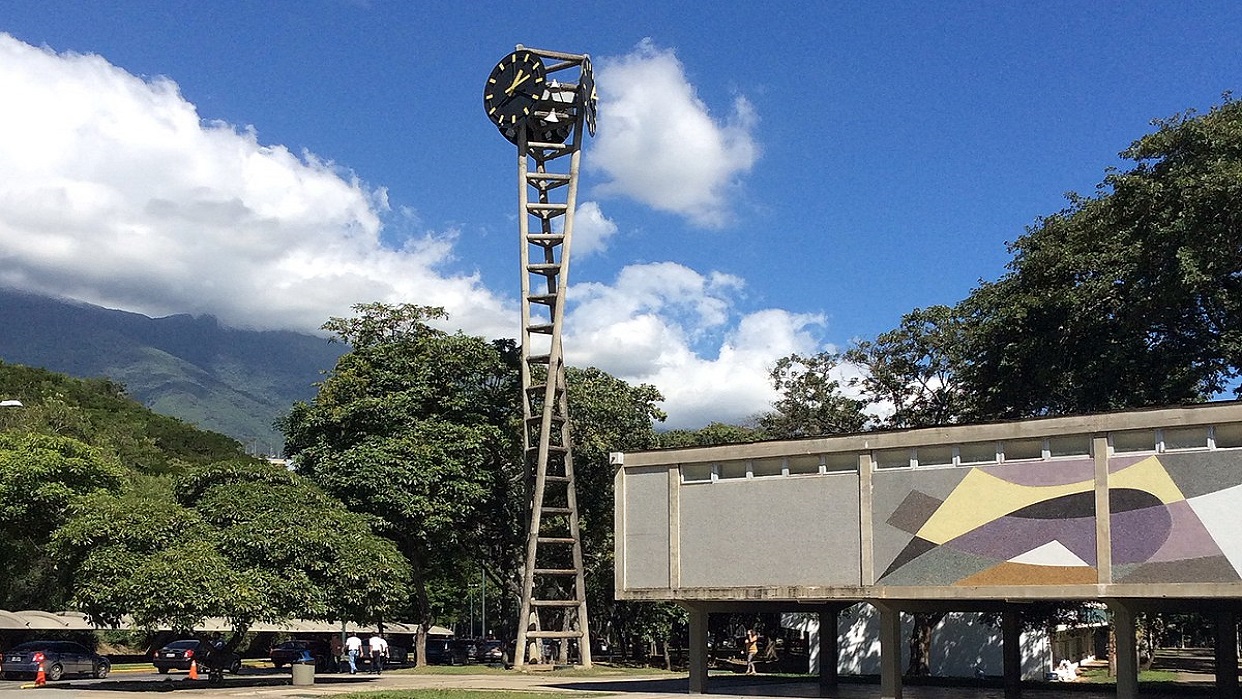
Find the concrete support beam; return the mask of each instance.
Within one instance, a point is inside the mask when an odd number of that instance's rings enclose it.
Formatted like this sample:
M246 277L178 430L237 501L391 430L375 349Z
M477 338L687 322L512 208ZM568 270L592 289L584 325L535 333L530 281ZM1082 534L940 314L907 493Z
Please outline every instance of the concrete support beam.
M708 613L705 606L698 605L683 605L689 613L689 646L688 650L689 672L689 694L704 694L707 690L708 668Z
M880 659L881 699L902 699L902 670L901 666L902 650L902 634L900 608L889 604L876 604L880 618Z
M1019 616L1016 610L1008 609L1002 613L1002 654L1003 662L1004 694L1007 699L1018 699L1021 695L1022 666L1021 661L1021 626Z
M1220 699L1239 699L1238 660L1238 616L1235 610L1223 610L1215 613L1214 617L1215 627L1215 679L1216 687L1215 698Z
M1135 612L1133 608L1115 599L1107 602L1113 616L1113 630L1116 640L1116 689L1118 699L1138 699L1138 660Z
M839 645L838 620L841 607L837 605L821 605L818 611L819 622L818 641L818 674L820 687L826 689L836 688L838 683Z

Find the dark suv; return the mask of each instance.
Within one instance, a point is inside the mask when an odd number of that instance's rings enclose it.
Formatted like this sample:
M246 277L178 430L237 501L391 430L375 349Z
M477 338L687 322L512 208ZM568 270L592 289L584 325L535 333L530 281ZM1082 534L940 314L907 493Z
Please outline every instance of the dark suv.
M152 663L160 674L167 674L172 670L188 671L191 663L199 653L201 641L197 639L183 639L169 643L154 653L152 659ZM239 674L241 667L241 659L236 653L230 653L224 659L223 668L232 674Z
M427 638L426 643L426 659L429 664L452 665L466 665L470 660L469 644L459 640L440 638Z
M316 639L293 639L274 646L271 650L270 657L274 667L278 668L298 662L312 661L319 672L335 671L336 660L332 653L328 642Z
M78 643L66 641L41 640L22 643L4 652L0 659L4 679L15 679L21 676L35 677L41 665L48 681L57 681L68 675L81 675L102 678L107 676L111 668L110 661L105 657L95 653Z

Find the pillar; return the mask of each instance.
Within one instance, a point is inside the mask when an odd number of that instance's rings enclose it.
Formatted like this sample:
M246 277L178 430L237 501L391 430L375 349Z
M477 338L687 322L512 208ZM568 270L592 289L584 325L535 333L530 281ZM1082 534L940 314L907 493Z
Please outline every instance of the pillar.
M880 618L880 631L881 699L902 699L902 670L901 666L902 650L901 615L898 607L887 604L876 604Z
M708 613L705 607L698 605L685 605L689 614L689 694L704 694L707 690L708 666Z
M1115 600L1107 602L1113 617L1113 628L1116 640L1116 690L1118 699L1138 699L1138 659L1135 614L1133 609Z
M1239 699L1238 664L1238 631L1236 610L1217 611L1214 616L1215 628L1215 679L1217 699Z
M1021 630L1020 619L1017 611L1012 609L1005 609L1002 613L1002 645L1004 688L1005 699L1018 699L1021 695L1022 665L1021 642Z
M839 645L838 622L840 607L836 605L824 605L819 609L818 654L818 674L820 687L826 689L836 688L838 684Z

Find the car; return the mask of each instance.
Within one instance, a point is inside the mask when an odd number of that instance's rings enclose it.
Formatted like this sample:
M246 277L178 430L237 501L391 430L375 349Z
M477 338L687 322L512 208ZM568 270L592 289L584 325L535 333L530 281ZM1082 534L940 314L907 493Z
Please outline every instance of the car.
M167 674L172 670L188 671L197 654L201 657L199 650L202 642L198 639L182 639L170 643L153 653L152 662L160 674ZM225 656L224 669L233 674L239 674L241 667L241 657L235 653L230 653Z
M444 638L427 638L426 643L426 659L429 664L450 665L463 665L468 663L470 659L466 644L460 641Z
M0 659L4 679L15 679L26 676L36 677L41 665L48 681L57 681L68 675L88 676L98 678L105 678L111 670L111 664L107 657L95 653L79 643L67 641L37 640L19 644L5 651Z
M271 663L278 669L286 665L311 660L319 671L328 671L334 669L336 663L336 659L328 642L317 639L292 639L274 646L270 652Z
M503 641L497 640L485 640L479 642L476 647L476 653L475 658L477 662L491 664L506 663L506 645Z

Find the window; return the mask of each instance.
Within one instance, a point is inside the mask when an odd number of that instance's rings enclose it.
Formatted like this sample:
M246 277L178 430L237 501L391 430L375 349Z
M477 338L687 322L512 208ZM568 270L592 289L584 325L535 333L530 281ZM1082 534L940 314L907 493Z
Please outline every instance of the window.
M796 455L788 457L787 462L787 466L789 475L797 475L818 474L820 471L821 457L818 455Z
M825 470L830 473L839 472L858 472L860 457L858 453L836 453L825 455Z
M1197 427L1167 428L1162 431L1163 450L1207 449L1208 445L1208 430L1206 426L1195 426Z
M693 464L680 464L681 479L683 483L702 482L710 482L712 479L712 464L708 463L697 463Z
M1003 453L1005 461L1041 459L1043 456L1043 439L1024 439L1022 440L1012 440L1003 442Z
M1155 451L1155 430L1134 430L1110 433L1110 438L1114 452L1123 453L1150 451Z
M1216 425L1213 430L1214 436L1214 443L1217 448L1235 448L1242 447L1242 423L1233 423L1229 424Z
M1075 456L1090 456L1092 439L1090 435L1082 434L1080 435L1058 436L1048 438L1049 456L1053 458Z
M911 466L911 449L901 448L903 449L896 449L878 450L873 452L873 459L877 469L907 468Z
M958 445L959 459L959 464L994 463L997 461L997 446L995 442L977 442Z
M751 462L752 477L780 476L784 474L784 459L779 457L774 458L756 459Z
M939 446L919 447L916 451L917 462L920 467L933 466L944 466L953 464L953 446Z
M730 461L717 464L717 473L719 479L743 479L747 477L747 461Z

